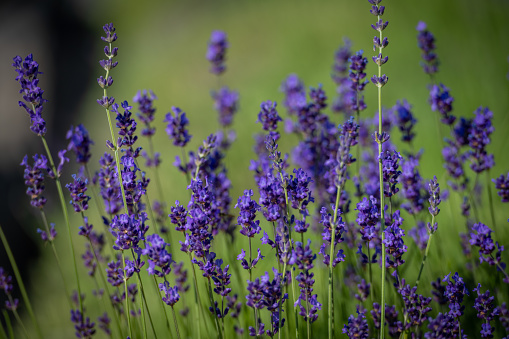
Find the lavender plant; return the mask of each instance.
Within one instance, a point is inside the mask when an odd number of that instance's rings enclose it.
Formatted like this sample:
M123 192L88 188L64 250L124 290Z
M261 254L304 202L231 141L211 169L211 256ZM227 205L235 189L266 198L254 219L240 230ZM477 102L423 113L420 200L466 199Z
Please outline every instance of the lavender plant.
M437 81L439 66L435 38L425 23L419 21L417 43L422 52L421 66L430 79L428 101L450 133L442 144L443 163L435 155L431 165L415 129L426 119L407 99L399 99L389 109L382 106L382 88L389 82L381 67L388 62L385 11L382 0L368 0L375 17L372 66L361 50L353 54L350 39L335 54L332 78L338 95L331 106L324 84L307 89L299 75L291 74L282 83L283 105L289 117L283 122L275 100L259 100L261 108L240 107L240 93L225 86L226 54L230 44L225 31L213 31L205 57L219 84L211 93L219 124L217 132L204 125L203 143L196 150L190 128L198 122L190 107L186 115L179 97L171 97L170 112L158 119L152 90L136 92L137 115L126 100L117 101L109 91L114 82L110 72L118 66L117 32L112 23L104 25L105 59L99 62L105 73L96 80L103 91L97 103L105 109L111 137L104 137L108 151L95 161L95 146L85 125L78 124L66 131L67 149L58 152L59 163L55 163L45 138L47 127L42 114L45 101L39 82L39 65L32 56L13 58L23 100L19 104L28 114L32 131L41 138L46 154L25 155L21 164L30 204L41 214L42 227L37 230L44 244L50 244L60 270L71 316L65 326L79 338L108 337L122 338L241 337L339 337L338 327L347 338L465 338L468 332L486 338L508 336L507 285L505 230L496 229L497 220L506 211L493 208L492 184L503 202L508 202L509 175L491 179L490 170L496 166L492 146L495 112L481 105L470 117L456 116L452 105L462 98L450 96L456 90ZM38 337L50 336L41 330L4 234L0 231L23 301L19 302L12 278L0 267L0 285L7 298L0 336L12 337L11 313L27 338L33 336L21 312L26 308ZM253 110L250 123L259 123L263 131L255 136L255 159L250 162L251 181L236 158L234 130L242 113ZM69 235L69 256L73 261L76 281L71 284L60 259L64 249L58 244L61 220L46 211L52 207L52 194L44 189L48 178L55 181ZM171 181L188 191L174 203L166 200L173 192L167 181L172 173L163 167L169 146L179 147L174 165L181 179ZM467 234L459 235L442 211L439 233L437 215L446 206L460 209ZM68 176L66 151L74 154L78 168L66 186L70 195L65 199L61 185L61 175ZM449 248L461 239L465 258L444 258ZM166 124L167 146L155 141L161 125ZM436 264L446 260L456 273L444 275ZM486 188L489 205L476 198L480 187ZM461 199L462 206L443 189L445 182ZM376 108L368 107L373 87L377 87ZM233 187L230 172L243 178L241 186ZM365 78L370 66L378 68L370 83ZM77 218L68 218L66 201L72 206ZM487 186L478 183L478 176L485 171ZM430 166L436 176L425 182ZM78 267L75 255L80 252L83 265ZM240 192L233 207L234 189ZM328 115L327 109L345 114ZM491 225L484 223L489 210ZM149 199L155 189L159 199ZM82 236L79 242L72 241L75 235ZM240 90L243 99L251 94ZM90 211L93 203L98 213ZM374 119L363 115L376 114Z

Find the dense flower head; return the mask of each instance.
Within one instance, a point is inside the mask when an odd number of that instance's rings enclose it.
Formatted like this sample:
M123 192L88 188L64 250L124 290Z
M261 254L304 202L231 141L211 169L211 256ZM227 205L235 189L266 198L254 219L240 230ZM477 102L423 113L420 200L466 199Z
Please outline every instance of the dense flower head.
M162 300L168 305L173 307L173 305L179 301L180 297L177 286L172 287L170 286L168 281L163 282L165 283L160 283L159 286L160 291L162 291L164 295L163 294Z
M116 163L112 155L106 152L100 159L99 163L101 167L94 177L94 183L99 183L101 196L105 206L105 212L112 215L118 213L123 206L123 204L120 187L117 174Z
M228 272L230 266L226 265L222 269L223 259L217 259L214 263L215 271L211 278L214 284L214 292L219 295L223 297L228 296L232 289L229 286L231 282L230 280L231 276ZM222 315L226 315L229 310L225 309Z
M84 318L83 314L78 310L71 310L71 321L75 324L74 326L76 331L75 334L77 338L90 338L96 332L95 328L95 323L91 321L89 317Z
M153 106L153 101L157 100L157 96L153 92L152 90L143 90L143 92L139 90L133 98L133 102L138 103L139 113L136 114L139 119L145 126L141 133L144 137L145 136L149 137L155 134L155 127L151 127L150 124L154 119L154 115L156 110Z
M493 239L491 237L492 230L487 226L482 223L477 223L472 226L472 231L470 234L470 239L469 241L471 245L479 247L479 258L481 263L486 262L490 265L497 266L497 270L502 271L504 275L503 281L509 285L509 276L504 272L506 265L502 260L502 253L504 250L504 246L501 246L498 242L494 243Z
M320 211L321 215L320 223L324 226L323 227L322 237L324 241L320 248L319 254L323 255L323 263L328 266L331 260L329 252L326 248L328 246L334 246L334 257L332 260L332 266L334 267L341 262L345 260L345 256L343 253L343 249L341 249L336 252L335 249L336 245L344 241L343 234L345 231L345 224L342 219L340 210L337 211L337 219L334 224L334 220L333 217L324 206ZM332 226L335 230L334 244L332 244Z
M366 310L361 307L363 306L357 306L357 317L350 315L348 319L348 323L344 325L342 332L347 335L351 339L369 339L369 329L367 321L365 316Z
M290 74L285 80L282 84L280 90L285 93L285 98L284 105L288 110L290 114L296 114L306 107L307 104L306 99L306 95L305 88L303 83L296 74Z
M440 196L440 189L436 176L434 176L434 177L431 181L430 179L428 190L430 198L429 197L430 206L428 209L431 215L436 217L440 211L438 207L441 201Z
M185 113L180 108L172 106L172 112L167 113L163 121L167 123L166 133L173 142L175 146L183 147L190 141L192 136L188 133L187 126L189 122L187 118Z
M502 198L502 202L509 202L509 171L508 173L505 177L503 173L497 178L491 181L495 183L495 187L498 191L498 195Z
M145 234L149 227L145 223L148 219L146 213L143 212L138 215L133 215L121 214L114 217L110 224L111 232L116 238L113 248L117 250L125 250L138 247L139 241L145 239Z
M277 123L282 120L278 113L276 109L277 103L269 100L268 100L261 103L260 107L261 109L258 115L258 120L255 122L259 122L262 124L262 128L266 131L275 131L277 128Z
M489 290L483 293L481 291L481 285L479 282L476 289L474 287L474 291L476 291L477 295L474 306L472 306L476 309L478 318L483 319L489 322L493 320L495 316L499 312L494 310L495 306L494 305L495 296L490 296Z
M389 336L392 338L398 338L403 331L404 330L402 322L398 320L398 315L399 313L394 305L392 306L385 304L385 319L384 323L388 325L386 328L388 328ZM373 310L370 311L373 320L375 330L380 330L381 326L381 306L377 303L373 303Z
M358 214L356 221L361 227L361 232L362 240L368 242L378 235L376 235L376 227L380 219L380 210L378 206L378 200L374 196L370 196L369 199L365 197L357 204L357 208Z
M465 173L463 165L467 159L467 155L465 153L461 153L459 147L449 140L446 140L446 146L442 150L442 155L444 159L444 167L447 171L450 176L455 179L461 178Z
M399 129L402 134L402 141L411 143L416 134L413 129L417 121L411 111L412 107L405 99L401 102L399 101L392 107L393 115L395 119L395 124Z
M125 146L129 148L132 147L138 138L135 134L137 124L132 115L131 111L132 107L128 103L127 101L122 101L121 105L123 112L119 110L119 104L113 104L111 108L112 112L116 113L116 127L119 128L118 134L119 134L117 145L119 147Z
M206 55L207 60L211 63L210 70L211 73L218 75L222 74L225 71L226 67L224 63L226 51L229 46L227 39L227 35L224 31L216 30L211 33L211 34Z
M458 337L458 322L453 315L448 312L446 313L440 313L434 318L429 317L428 320L429 322L428 327L429 331L424 334L424 338L429 339L455 338Z
M435 52L435 39L433 35L427 28L427 24L421 21L417 25L416 29L418 32L417 38L418 46L422 51L421 55L423 60L421 64L425 73L432 75L438 71L439 61L437 56Z
M219 115L219 122L221 126L225 127L230 126L233 122L233 115L237 112L238 108L239 97L239 93L226 87L222 87L219 91L213 91L211 95L214 101L214 107Z
M69 202L73 205L75 212L85 212L88 208L88 202L91 197L86 195L87 187L88 183L88 179L84 179L73 174L74 181L66 185L69 190L72 200Z
M20 165L25 166L24 173L25 185L27 185L26 193L31 199L31 205L38 208L43 208L46 203L46 199L42 195L45 187L44 184L44 175L43 171L47 171L48 167L48 163L47 158L43 155L36 154L33 156L34 162L33 166L28 165L28 156L25 155Z
M187 220L187 212L184 206L180 204L181 203L177 200L174 208L173 206L170 208L171 212L168 216L169 216L172 224L176 225L175 228L176 231L185 231L185 227Z
M146 237L145 245L147 246L142 250L141 255L148 255L148 260L149 266L147 270L150 275L154 274L160 277L163 277L167 275L171 272L171 264L174 263L172 256L165 248L171 245L165 242L158 234L153 234ZM156 270L156 266L160 268L160 270Z
M451 274L446 275L442 281L447 283L446 284L444 296L448 299L450 311L449 314L458 319L463 313L465 306L461 306L461 304L465 295L469 295L469 293L462 278L461 278L457 272L452 276L452 281L450 275Z
M256 216L256 212L260 210L260 206L253 200L250 198L254 195L253 190L245 190L243 196L239 197L237 203L234 208L240 208L239 217L237 218L238 224L242 227L240 233L248 237L253 237L260 232L261 229L259 225L260 221L259 220L255 221Z
M81 123L75 127L71 126L70 130L66 133L66 139L69 139L69 143L67 149L71 150L75 153L77 162L83 165L87 164L91 156L90 147L93 143L86 128Z
M115 32L116 29L115 28L113 25L113 23L108 23L110 24L105 24L103 27L104 32L106 33L106 37L101 37L102 40L106 42L111 43L117 40L117 36Z
M394 285L397 291L402 297L404 304L405 319L406 321L404 325L405 329L409 329L412 327L418 327L424 323L427 319L427 315L432 309L429 305L433 299L416 293L418 287L407 285L404 278L400 280L396 272L392 275L396 277L396 282Z
M449 89L442 84L438 85L433 85L430 91L430 96L429 100L431 107L432 111L437 111L442 115L441 122L447 125L451 125L455 122L456 118L455 116L451 114L452 109L452 105L454 98L450 96Z
M388 151L381 154L380 157L382 161L383 176L384 186L384 194L386 197L390 197L397 193L400 190L396 186L398 182L398 179L402 172L399 169L399 160L402 158L399 152L394 152L392 153Z
M343 112L347 114L351 114L352 110L350 106L354 96L355 96L351 89L351 85L349 77L349 60L352 55L351 48L351 42L349 39L345 38L343 43L335 53L331 76L337 86L336 90L337 96L334 100L332 106L332 110L335 112Z
M313 181L309 175L301 168L293 170L294 175L290 176L290 177L287 181L287 185L288 197L291 204L292 208L298 209L303 216L308 216L307 206L310 202L314 202L314 199L311 195L312 193L310 185Z
M491 141L490 136L494 131L494 128L492 124L493 114L487 107L480 107L474 112L475 116L471 123L468 135L468 142L472 150L470 158L472 162L470 167L475 173L480 173L491 168L495 165L494 160L494 154L488 154L486 148Z
M425 196L424 189L424 184L418 168L419 164L419 157L409 156L408 158L402 159L401 168L401 175L399 179L402 187L401 190L402 194L406 200L401 206L410 214L415 215L419 213L424 207Z
M406 261L402 259L402 255L407 251L408 247L404 244L403 237L405 235L405 231L399 227L402 225L403 220L400 216L400 211L398 210L392 215L393 222L390 226L386 227L384 231L385 235L385 239L383 241L386 246L385 248L387 253L386 260L386 268L395 268L401 265Z
M18 81L21 86L20 92L25 102L19 100L18 104L26 110L30 117L31 123L30 129L36 134L40 136L44 136L46 132L46 122L42 117L43 103L48 101L42 98L44 92L38 85L39 82L38 75L43 73L39 71L39 66L37 62L33 60L33 55L29 54L24 60L20 56L16 56L12 65L18 74L15 80Z
M364 51L360 50L350 57L349 62L350 62L349 71L349 78L350 88L352 92L349 97L350 101L349 106L352 111L361 111L365 110L367 106L364 101L364 97L362 94L367 83L365 69L368 62L367 58L363 56L363 52Z

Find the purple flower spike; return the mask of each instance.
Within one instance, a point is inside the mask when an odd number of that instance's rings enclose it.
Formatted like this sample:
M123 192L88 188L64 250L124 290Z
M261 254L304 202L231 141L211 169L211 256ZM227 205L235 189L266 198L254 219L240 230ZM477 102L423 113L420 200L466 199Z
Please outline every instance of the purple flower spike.
M143 136L150 137L155 134L155 127L151 127L150 125L153 121L156 110L153 106L153 101L157 99L157 96L150 90L143 90L143 92L139 91L137 93L133 98L133 102L138 103L139 113L136 114L139 119L145 126L141 133Z
M414 117L411 111L411 105L405 100L401 101L403 102L398 101L395 106L391 107L396 121L395 122L402 134L402 141L405 142L411 143L415 136L415 132L413 132L413 128L417 121Z
M73 205L75 212L79 212L78 213L86 211L88 208L88 202L90 199L90 197L86 195L87 187L88 183L88 179L83 180L81 177L77 177L74 173L72 176L74 180L73 182L66 185L69 190L72 200L69 202Z
M492 124L493 114L488 108L479 107L474 113L475 117L472 121L468 134L468 143L472 150L470 158L472 162L470 166L473 171L477 173L480 173L491 168L495 165L493 154L488 154L486 148L491 141L490 136L494 131L494 128Z
M278 115L278 113L276 109L277 103L269 100L261 103L261 110L258 115L258 119L256 122L262 123L262 128L266 131L275 131L277 128L277 123L283 119Z
M230 90L226 87L222 87L218 92L212 92L211 94L214 101L214 107L219 115L219 123L224 127L230 126L233 122L233 115L237 112L238 108L239 96L238 92Z
M240 211L238 219L238 225L242 226L240 233L250 238L254 237L255 235L259 233L261 229L259 225L260 221L258 220L255 221L256 216L256 212L260 210L260 206L253 200L251 200L251 196L253 196L253 190L245 190L243 196L239 197L237 204L236 203L235 208L239 207Z
M430 198L429 199L430 204L429 211L432 216L436 217L440 211L438 207L441 201L440 196L440 188L435 175L434 178L429 182L429 186L428 190Z
M173 144L176 146L183 147L190 141L192 136L188 133L187 126L189 122L187 118L185 113L180 108L176 107L172 107L173 114L169 112L163 121L168 123L167 125L166 132L170 139L173 140Z
M393 152L392 154L388 151L381 154L380 157L382 159L383 173L384 189L384 193L385 197L390 197L397 193L400 190L396 186L398 182L398 179L402 172L399 169L399 160L402 158L399 152Z
M402 259L403 254L407 251L408 247L404 244L403 237L405 235L405 231L399 227L402 225L403 220L400 216L400 212L398 209L393 215L392 219L394 220L393 224L389 226L384 230L385 236L385 240L383 241L386 246L386 268L395 268L401 265L406 261Z
M442 115L441 122L447 125L451 125L456 121L456 117L451 114L452 109L452 105L454 98L450 96L448 88L442 84L438 85L433 85L430 91L430 96L429 100L431 107L432 111L437 111Z
M149 266L147 270L150 275L154 274L159 277L164 277L171 272L171 264L175 262L172 258L172 255L165 248L171 245L167 243L157 234L153 234L146 237L146 248L141 251L141 255L147 255L149 259L148 260ZM160 270L155 269L156 266L160 268Z
M66 133L66 139L69 139L69 143L67 149L72 151L76 156L76 162L82 165L86 165L91 157L90 148L91 145L95 143L90 139L89 134L85 127L81 124L80 124L74 128L71 126L70 130Z
M76 330L75 334L77 338L89 338L93 336L96 332L95 328L95 323L90 321L89 317L84 318L83 314L78 310L71 310L71 320L75 325L75 330Z
M57 234L56 230L55 229L55 224L53 223L51 223L49 234L45 231L42 230L38 228L37 231L39 234L41 238L44 242L50 241L51 242L56 238Z
M20 165L25 166L24 173L25 185L27 185L26 193L31 199L31 205L37 208L42 209L46 203L46 199L42 195L45 187L43 182L44 178L43 169L45 172L48 168L48 163L47 158L43 155L37 155L37 154L33 156L34 162L33 166L28 165L28 157L25 155Z
M288 110L290 114L296 114L305 108L307 104L306 99L306 94L304 85L297 75L291 73L283 83L280 89L285 94L285 98L284 105Z
M495 243L491 237L492 230L487 226L481 223L477 223L472 226L472 231L473 231L470 235L470 241L469 239L470 245L479 247L480 262L486 262L492 266L497 266L497 270L501 271L505 274L504 281L509 284L509 276L504 272L506 265L502 260L502 253L504 250L504 246L499 245L499 242ZM495 246L497 250L494 256L493 253L495 250Z
M495 187L498 191L498 195L502 198L502 202L509 202L509 171L505 177L503 173L496 179L492 179L492 183L493 181L495 183Z
M348 324L344 325L342 332L348 336L348 338L355 339L369 339L369 329L367 321L365 316L366 310L361 307L363 306L357 306L357 317L350 315L348 319Z
M36 134L43 137L46 133L46 125L45 121L42 117L43 103L48 101L42 98L44 92L38 85L39 81L36 77L43 72L39 72L39 64L33 60L33 55L30 54L23 60L20 56L16 56L12 65L15 69L18 75L15 79L21 86L20 92L22 95L24 102L19 100L18 104L26 110L29 115L31 123L30 129Z
M229 46L226 33L223 31L217 30L212 32L208 45L208 49L206 55L207 60L211 63L210 72L214 74L219 75L225 71L226 67L224 63L226 51Z
M166 304L172 307L179 301L180 297L177 286L171 287L170 286L168 281L163 282L165 283L160 283L159 286L160 290L165 294L162 298L162 299Z
M421 54L423 61L421 61L421 65L425 73L431 75L438 72L439 61L437 56L435 52L435 39L432 33L427 30L427 26L425 22L420 21L415 29L419 32L417 36L418 47L422 50L422 54Z

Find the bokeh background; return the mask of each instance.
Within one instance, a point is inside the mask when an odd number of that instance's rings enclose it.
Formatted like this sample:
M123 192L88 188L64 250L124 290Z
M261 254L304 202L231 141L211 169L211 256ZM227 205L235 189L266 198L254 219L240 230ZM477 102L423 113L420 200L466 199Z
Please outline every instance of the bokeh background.
M60 279L49 252L37 238L35 230L40 224L38 212L31 207L25 194L20 163L24 155L43 151L40 141L29 129L29 121L24 110L17 105L19 88L11 65L13 56L33 53L43 73L40 83L49 102L45 106L44 116L48 124L48 141L54 152L66 146L65 134L71 124L84 123L94 141L92 164L106 151L105 141L109 134L104 111L95 101L103 94L95 79L104 73L97 61L103 57L102 26L112 21L117 29L118 67L111 72L115 82L109 93L118 101L131 100L139 89L152 89L158 97L156 147L163 159L161 170L166 198L169 204L188 198L183 178L172 165L174 157L180 153L167 138L162 120L172 106L178 106L187 113L193 138L187 149L195 149L208 134L216 131L218 124L210 94L219 85L216 77L209 73L205 54L211 30L226 30L230 44L227 54L227 70L220 83L240 92L240 110L234 121L237 138L226 159L233 186L232 195L234 200L246 189L255 187L248 165L253 156L253 134L262 129L255 123L261 102L269 99L282 103L281 83L288 74L297 73L308 87L322 85L331 100L335 95L335 86L330 77L334 53L345 37L351 39L354 51L362 49L370 60L374 32L369 25L375 21L367 1L161 1L12 1L0 3L0 142L2 153L0 164L0 221L14 249L33 298L36 311L45 325L44 333L53 338L68 338L73 336L66 301L59 287ZM455 98L454 115L470 117L478 106L488 106L494 113L495 132L489 151L495 154L496 166L492 169L493 177L508 172L509 106L508 56L509 52L509 0L431 0L426 2L410 1L386 1L386 18L390 23L386 31L390 43L386 51L390 61L383 67L390 80L383 92L383 106L392 107L397 100L408 99L418 122L415 144L425 149L420 172L426 178L437 175L445 187L440 137L435 124L435 117L428 104L427 77L421 70L415 27L421 19L436 36L437 53L441 62L438 80L447 85ZM431 261L442 276L463 263L456 230L464 225L454 225L454 209L444 207L440 222L451 231L441 231L442 245L450 247L445 261ZM48 182L49 209L61 235L66 235L52 183ZM501 243L508 244L507 209L495 196ZM362 114L375 115L376 89L369 84L365 92L368 109ZM282 150L289 153L295 142L295 137L282 137ZM69 182L75 167L68 165L62 182ZM8 267L5 252L0 249L0 264ZM375 64L369 62L368 77L375 73ZM66 243L61 239L60 250L67 251ZM481 214L487 223L489 216L487 210ZM333 120L339 124L343 117L335 116ZM280 104L280 114L285 117L286 113ZM79 226L80 220L74 217L75 227Z

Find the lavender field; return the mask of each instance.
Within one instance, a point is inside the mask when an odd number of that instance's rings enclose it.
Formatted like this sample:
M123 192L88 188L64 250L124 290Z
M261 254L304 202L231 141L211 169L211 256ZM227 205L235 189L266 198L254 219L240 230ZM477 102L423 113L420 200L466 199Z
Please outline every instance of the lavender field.
M6 6L6 22L2 28L2 101L0 134L6 152L1 170L5 197L1 222L0 281L2 304L0 338L263 338L509 338L509 256L503 247L509 245L509 161L507 155L509 123L509 48L505 14L509 5L502 1L431 1L425 5L377 0L358 1L281 2L153 3L143 6L135 2L67 4L59 26L44 26L51 5L27 6L25 18L16 16L16 6Z

